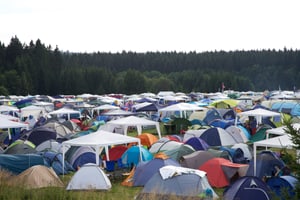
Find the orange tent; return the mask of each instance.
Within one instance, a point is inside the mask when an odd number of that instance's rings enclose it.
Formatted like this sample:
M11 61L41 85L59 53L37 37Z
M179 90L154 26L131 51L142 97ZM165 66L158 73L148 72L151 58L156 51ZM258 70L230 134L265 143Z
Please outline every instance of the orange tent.
M154 135L150 133L142 133L142 134L137 136L140 140L142 145L145 146L147 146L147 148L151 147L152 144L158 141L158 140L157 136Z

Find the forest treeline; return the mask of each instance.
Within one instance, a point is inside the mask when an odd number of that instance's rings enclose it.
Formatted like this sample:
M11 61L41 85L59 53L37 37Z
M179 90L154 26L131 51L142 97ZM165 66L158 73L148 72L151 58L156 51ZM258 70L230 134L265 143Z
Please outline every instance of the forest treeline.
M253 91L276 90L279 86L283 90L292 90L300 86L300 51L291 49L275 50L270 49L245 51L244 50L234 51L192 52L147 52L143 53L129 52L112 53L108 52L83 53L63 52L56 48L44 44L39 40L24 45L15 35L7 46L0 42L0 95L28 95L43 94L47 95L70 94L80 94L84 93L97 94L119 93L130 94L171 90L177 92L216 92L221 90L222 83L229 89L240 91Z

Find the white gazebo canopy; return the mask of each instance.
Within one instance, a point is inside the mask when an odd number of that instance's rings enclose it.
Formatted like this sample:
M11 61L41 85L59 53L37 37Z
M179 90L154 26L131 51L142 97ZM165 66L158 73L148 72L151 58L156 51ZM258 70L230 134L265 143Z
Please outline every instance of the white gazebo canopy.
M186 118L188 117L186 113L188 111L194 112L195 111L199 110L203 110L206 108L200 107L194 104L187 103L181 102L183 103L177 103L163 108L158 110L160 112L158 113L165 112L173 112L178 111L180 114L179 118Z
M151 126L151 125L156 127L157 132L159 136L159 138L161 138L161 134L159 122L154 121L138 117L134 116L127 116L129 117L124 117L119 119L108 121L104 126L100 126L100 129L105 130L107 130L111 132L116 128L120 128L120 126L123 130L123 134L126 135L127 135L127 133L128 127L132 126L137 127L137 131L139 136L142 132L143 126Z
M75 110L66 108L62 108L51 112L49 112L50 115L54 115L58 116L63 115L67 115L67 119L65 120L70 120L71 118L71 114L78 114L79 117L81 115L80 111Z
M238 113L237 113L235 121L235 124L237 124L237 119L238 117L247 116L252 116L256 118L258 124L261 124L262 122L262 118L265 117L273 117L277 116L280 117L281 115L280 113L264 109L260 108L256 109L255 109L242 112Z
M294 144L291 139L289 135L288 134L284 134L286 135L279 136L272 138L259 141L253 143L254 164L254 176L256 176L256 160L257 148L258 146L262 147L283 148L292 149L294 146Z
M139 148L140 146L140 139L136 137L134 137L108 132L109 131L98 130L98 131L73 139L65 141L62 144L63 156L63 161L65 157L65 150L67 146L87 146L92 147L95 149L96 153L96 164L99 165L99 156L103 149L104 148L105 148L107 160L109 160L109 154L108 147L111 146L115 145L131 143L136 143L137 141ZM142 160L141 154L141 150L140 153L140 159ZM64 165L63 168L64 170Z

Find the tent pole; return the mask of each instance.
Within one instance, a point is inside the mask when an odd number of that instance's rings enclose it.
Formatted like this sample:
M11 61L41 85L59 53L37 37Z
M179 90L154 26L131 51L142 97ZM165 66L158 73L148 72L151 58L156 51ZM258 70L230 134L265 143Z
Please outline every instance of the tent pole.
M256 176L256 147L257 149L255 142L254 145L254 166L253 164L254 168L253 166L254 173L254 176Z
M140 163L142 160L142 150L141 147L142 149L141 144L140 138L138 142L139 147L140 157Z
M64 173L65 159L65 147L66 146L62 145L62 154L63 158L62 156L63 164L63 176L64 178Z

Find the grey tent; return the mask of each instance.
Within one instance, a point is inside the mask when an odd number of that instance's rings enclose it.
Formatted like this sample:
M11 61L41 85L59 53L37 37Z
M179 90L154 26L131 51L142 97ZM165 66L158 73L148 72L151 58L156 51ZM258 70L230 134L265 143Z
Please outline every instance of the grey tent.
M217 196L213 189L208 182L205 173L203 171L186 168L173 166L165 166L161 168L160 167L159 171L154 174L145 185L143 189L139 194L136 199L139 200L144 199L142 200L149 199L168 199L168 197L172 198L173 195L182 197L181 199L185 198L192 199L196 197L199 199L199 195L204 193L208 193L216 199Z

